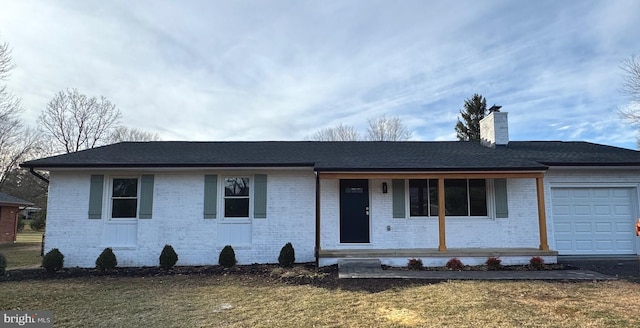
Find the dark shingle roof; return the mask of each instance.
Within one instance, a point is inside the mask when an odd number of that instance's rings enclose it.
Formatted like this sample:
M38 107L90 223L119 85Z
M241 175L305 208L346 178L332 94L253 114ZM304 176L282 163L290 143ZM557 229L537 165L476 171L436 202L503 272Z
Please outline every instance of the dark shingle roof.
M126 167L311 167L319 171L353 171L357 170L378 171L424 171L525 170L544 170L549 165L640 165L640 153L632 150L581 142L510 142L508 146L493 148L484 147L477 142L446 141L442 142L322 142L304 141L298 142L266 141L262 142L125 142L83 151L25 162L21 166L29 168L51 168L98 167L109 168Z
M640 152L616 147L586 142L541 141L512 141L503 150L508 153L510 157L532 160L550 166L631 166L640 165Z
M0 192L0 204L22 205L26 206L33 205L33 203L26 201L21 199L2 192Z

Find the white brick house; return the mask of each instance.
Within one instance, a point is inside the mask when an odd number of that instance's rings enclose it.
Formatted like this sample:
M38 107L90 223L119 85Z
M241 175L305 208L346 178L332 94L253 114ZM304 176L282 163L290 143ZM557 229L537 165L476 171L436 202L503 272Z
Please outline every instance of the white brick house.
M23 163L22 167L50 171L49 199L45 251L57 247L65 256L65 266L91 267L104 247L113 247L121 266L154 266L164 245L171 244L179 255L178 265L215 265L222 246L233 245L239 263L276 263L280 250L288 241L294 245L297 262L317 261L321 265L329 265L344 257L375 257L388 264L405 265L408 258L422 258L425 265L441 265L454 256L470 264L484 262L488 256L500 256L505 264L527 263L531 256L540 256L553 263L559 255L640 254L633 227L639 211L640 152L584 142L509 142L506 113L495 112L482 121L482 142L170 142L122 143Z

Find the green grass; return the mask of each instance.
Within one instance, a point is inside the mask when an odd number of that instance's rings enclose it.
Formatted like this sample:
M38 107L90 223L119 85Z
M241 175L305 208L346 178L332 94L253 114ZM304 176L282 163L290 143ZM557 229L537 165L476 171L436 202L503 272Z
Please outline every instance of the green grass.
M40 266L42 259L40 255L41 243L11 243L9 244L0 244L0 252L7 258L7 270L23 268L36 268Z
M36 268L40 266L42 259L40 255L41 248L42 232L32 231L27 222L23 232L19 232L14 243L0 244L0 252L7 258L7 270L13 269Z
M114 278L110 277L18 282L4 282L0 292L0 309L42 309L55 311L55 327L334 327L548 327L639 327L638 306L640 302L640 285L624 281L581 283L514 282L492 282L470 281L395 287L375 293L351 288L326 288L307 285L288 285L281 282L253 276L176 276L134 278Z
M286 284L278 280L255 275L176 275L145 277L98 277L2 282L0 286L0 309L54 310L56 327L323 327L587 327L639 327L640 284L622 281L578 283L546 282L506 282L460 281L431 284L406 284L390 285L386 288L364 288L379 283L375 280L341 280L325 287ZM36 267L40 265L39 243L16 243L0 246L0 251L8 258L9 269L21 267ZM276 268L272 271L277 277L300 273L292 269Z
M29 225L29 221L25 221L25 226L23 231L18 233L16 237L16 243L41 243L42 239L42 236L44 232L38 231L32 231Z

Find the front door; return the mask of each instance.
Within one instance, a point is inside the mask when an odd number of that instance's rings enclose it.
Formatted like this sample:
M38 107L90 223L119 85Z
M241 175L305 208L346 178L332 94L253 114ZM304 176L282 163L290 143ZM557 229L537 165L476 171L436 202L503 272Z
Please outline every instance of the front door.
M360 180L340 180L340 243L369 243L369 207L368 184L368 180L358 179Z

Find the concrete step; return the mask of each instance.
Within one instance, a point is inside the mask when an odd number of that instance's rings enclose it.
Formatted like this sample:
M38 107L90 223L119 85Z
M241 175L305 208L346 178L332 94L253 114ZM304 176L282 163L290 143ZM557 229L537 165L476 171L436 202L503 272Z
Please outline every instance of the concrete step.
M381 269L381 261L378 259L360 259L351 258L347 259L338 259L338 266L339 270L346 270L355 268L362 269Z

